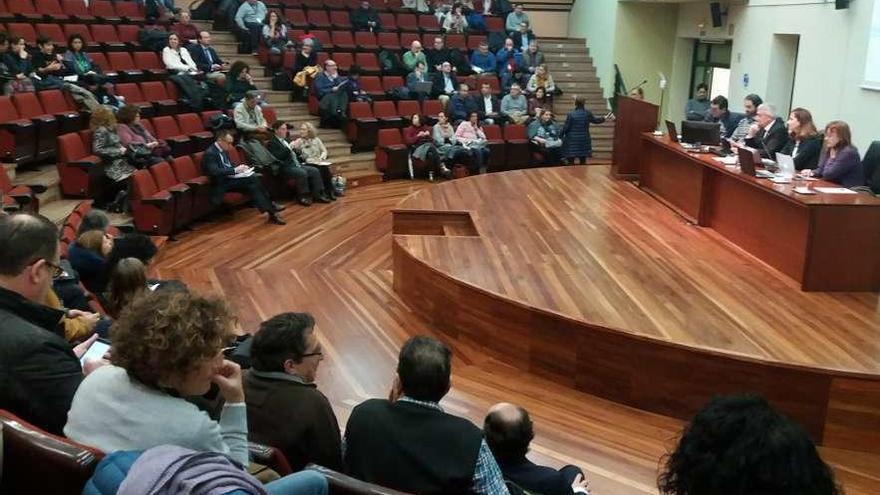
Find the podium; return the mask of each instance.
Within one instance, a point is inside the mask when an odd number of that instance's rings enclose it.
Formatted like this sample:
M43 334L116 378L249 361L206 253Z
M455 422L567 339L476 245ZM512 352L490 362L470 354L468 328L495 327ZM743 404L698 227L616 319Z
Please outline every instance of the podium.
M640 160L644 158L642 132L653 132L656 128L659 110L658 106L648 102L619 95L616 121L611 173L615 179L634 180L638 178L640 166Z

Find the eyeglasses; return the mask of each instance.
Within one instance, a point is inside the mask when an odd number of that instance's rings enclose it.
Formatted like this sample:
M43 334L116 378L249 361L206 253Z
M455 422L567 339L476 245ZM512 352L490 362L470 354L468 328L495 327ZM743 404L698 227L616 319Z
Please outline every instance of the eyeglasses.
M309 353L303 354L303 358L307 357L318 356L323 356L322 347L319 345L313 352Z
M35 260L29 265L35 264L40 261L44 261L46 265L51 268L51 273L53 278L57 278L64 274L64 269L60 266L44 258L39 258Z

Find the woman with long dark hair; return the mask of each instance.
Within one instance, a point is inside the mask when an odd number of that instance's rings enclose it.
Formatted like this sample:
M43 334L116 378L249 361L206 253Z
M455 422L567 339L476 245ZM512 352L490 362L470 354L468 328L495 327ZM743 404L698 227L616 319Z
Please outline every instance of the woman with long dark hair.
M226 81L227 102L229 106L233 106L244 98L245 94L249 91L254 91L258 88L253 84L249 64L239 60L233 63L227 76Z
M118 262L112 271L104 298L106 302L106 309L109 315L115 318L137 297L145 293L147 289L147 277L146 268L142 262L136 258L124 258Z
M129 156L138 160L142 160L145 165L150 166L171 157L171 149L164 140L158 140L141 124L139 108L133 105L126 105L117 112L117 131L122 145L127 147Z

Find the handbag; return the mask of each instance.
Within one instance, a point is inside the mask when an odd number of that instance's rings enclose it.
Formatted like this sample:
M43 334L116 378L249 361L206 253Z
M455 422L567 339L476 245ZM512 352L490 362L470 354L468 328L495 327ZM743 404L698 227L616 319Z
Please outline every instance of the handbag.
M153 154L152 151L143 144L137 143L132 143L127 147L126 154L126 159L137 168L146 168L152 164L152 158Z

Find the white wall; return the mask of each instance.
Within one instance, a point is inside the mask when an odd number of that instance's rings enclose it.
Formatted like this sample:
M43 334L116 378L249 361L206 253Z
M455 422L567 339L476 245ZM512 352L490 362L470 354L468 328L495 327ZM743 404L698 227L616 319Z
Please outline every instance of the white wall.
M605 97L609 97L613 94L614 84L614 52L616 21L618 4L618 0L576 0L569 18L568 32L570 37L579 38L586 38L586 43L593 61Z
M873 0L854 0L846 10L834 10L834 2L808 5L785 5L786 0L751 0L748 6L731 7L725 28L713 29L707 3L682 4L679 10L673 84L669 113L672 118L680 119L687 96L692 49L685 49L685 45L700 37L733 39L733 48L730 101L733 109L740 110L743 96L750 93L765 95L769 86L771 46L774 34L801 34L792 104L809 109L820 126L834 119L846 120L852 127L856 144L863 153L872 139L880 139L880 92L860 88L863 77L870 21L874 5ZM748 74L749 82L747 88L743 83L743 74Z

